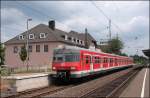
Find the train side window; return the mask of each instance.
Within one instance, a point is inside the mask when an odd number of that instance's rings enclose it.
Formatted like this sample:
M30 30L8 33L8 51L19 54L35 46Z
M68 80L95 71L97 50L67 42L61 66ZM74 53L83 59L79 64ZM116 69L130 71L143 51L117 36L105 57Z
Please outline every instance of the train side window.
M98 63L101 63L101 59L102 58L98 57Z
M106 63L109 63L109 58L106 58Z
M101 58L97 57L97 63L100 63L100 59Z
M86 64L90 63L89 62L89 58L90 57L86 56Z
M95 62L93 63L97 63L97 57L95 57Z
M111 59L110 57L108 63L111 63Z
M104 58L104 63L107 63L108 62L108 58Z
M103 58L100 58L100 62L103 63L104 62Z
M111 58L110 57L110 62L113 63L113 59Z
M106 62L106 58L102 59L104 60L103 64L104 63Z

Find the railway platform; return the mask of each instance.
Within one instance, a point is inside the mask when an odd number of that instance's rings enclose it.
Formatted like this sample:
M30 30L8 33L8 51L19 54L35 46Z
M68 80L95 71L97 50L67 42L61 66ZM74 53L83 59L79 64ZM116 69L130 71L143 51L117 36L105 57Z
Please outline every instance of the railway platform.
M150 92L149 94L150 90L149 92L150 83L149 85L150 80L149 82L150 78L150 74L149 76L150 72L150 68L143 68L129 84L120 95L120 97L125 97L126 98L130 97L137 98L139 97L144 98L149 98L150 96Z

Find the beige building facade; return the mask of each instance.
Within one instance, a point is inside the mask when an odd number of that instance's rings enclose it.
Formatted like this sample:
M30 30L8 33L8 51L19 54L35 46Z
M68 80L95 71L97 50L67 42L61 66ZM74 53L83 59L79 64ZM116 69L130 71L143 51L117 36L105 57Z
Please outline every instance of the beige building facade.
M5 42L5 49L6 47L5 54L5 64L9 66L10 67L24 67L27 65L27 61L26 61L23 63L20 58L19 54L22 46L26 45L27 43L27 39L28 37L29 45L28 49L29 53L29 58L28 65L32 67L39 67L43 66L52 68L51 67L53 56L53 50L60 45L76 46L81 47L85 47L85 45L95 45L95 39L88 33L79 33L74 31L66 32L55 28L55 22L53 21L49 21L49 25L48 26L44 24L40 24L32 28L28 31L29 33L29 35L27 35L27 31Z

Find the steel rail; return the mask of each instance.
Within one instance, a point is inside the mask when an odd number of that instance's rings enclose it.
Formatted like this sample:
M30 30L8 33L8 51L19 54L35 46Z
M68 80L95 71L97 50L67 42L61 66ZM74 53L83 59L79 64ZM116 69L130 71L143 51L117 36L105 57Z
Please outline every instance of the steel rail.
M124 88L122 87L129 83L129 80L133 79L133 78L139 71L140 70L135 70L138 68L134 69L133 69L124 75L118 78L113 80L101 87L96 88L88 92L87 93L80 96L78 97L80 98L91 97L92 94L96 93L96 91L100 90L100 93L105 93L106 91L106 95L104 94L106 96L95 96L98 97L108 97L106 98L110 97L114 97L114 95L120 90L118 89ZM124 81L120 83L122 84L119 83L118 85L117 83L112 85L111 83L118 80L119 82L119 79L123 79L122 81ZM107 86L110 85L112 86L112 88ZM129 73L129 77L128 75ZM127 80L126 78L127 76ZM114 85L114 89L113 87ZM104 92L103 90L104 88ZM109 90L109 94L108 92ZM124 79L125 78L125 81Z

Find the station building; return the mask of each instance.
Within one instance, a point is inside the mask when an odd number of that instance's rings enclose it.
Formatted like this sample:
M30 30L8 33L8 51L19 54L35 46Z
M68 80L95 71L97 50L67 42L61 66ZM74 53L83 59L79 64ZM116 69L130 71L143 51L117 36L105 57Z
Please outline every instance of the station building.
M26 61L23 63L20 58L19 54L22 47L23 46L27 44L27 37L28 39L29 45L28 49L29 53L29 62L28 60L29 67L32 66L48 66L52 67L51 66L53 55L53 50L60 45L75 46L79 47L83 47L96 46L96 40L88 33L87 32L87 28L84 33L80 33L75 31L66 32L62 30L55 28L55 21L53 20L48 22L48 25L42 24L40 24L34 27L29 30L24 32L9 40L4 43L5 45L6 50L5 51L5 64L10 67L24 67L27 65L27 61ZM28 38L27 36L28 33Z

